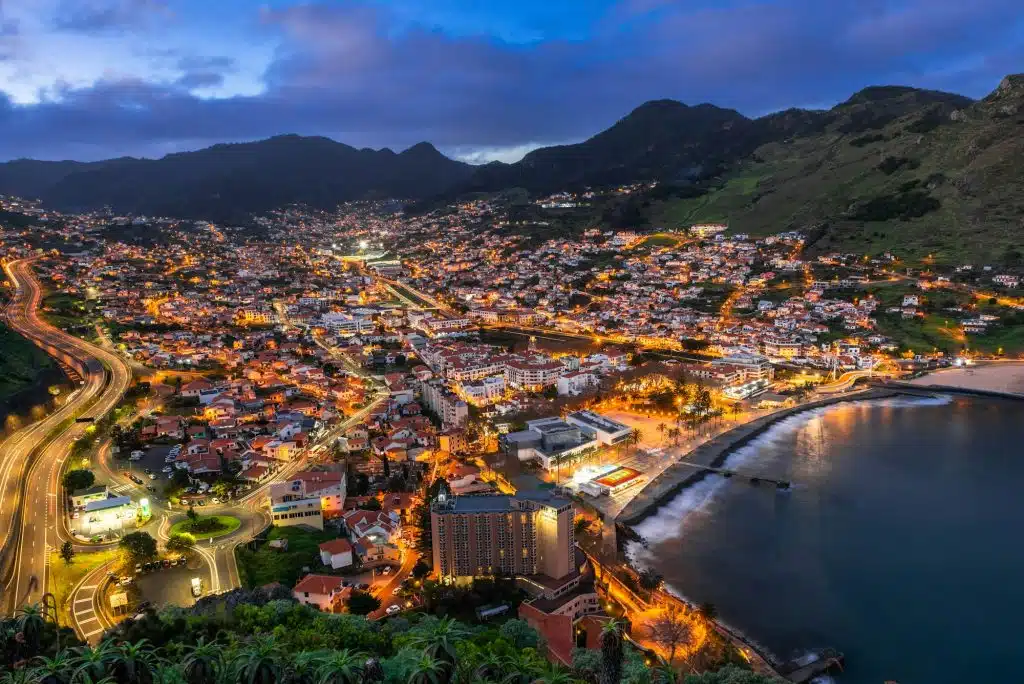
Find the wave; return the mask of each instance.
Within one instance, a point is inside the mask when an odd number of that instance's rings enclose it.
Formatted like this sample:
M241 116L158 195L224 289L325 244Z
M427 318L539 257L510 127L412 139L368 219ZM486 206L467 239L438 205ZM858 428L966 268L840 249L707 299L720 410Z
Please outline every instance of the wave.
M951 395L937 395L933 397L870 399L830 405L800 412L779 421L749 442L728 454L722 465L724 469L736 469L754 461L764 449L785 441L809 423L832 411L858 407L911 408L948 405L953 399ZM731 480L720 475L711 474L683 490L675 497L661 506L654 515L648 517L633 527L634 531L649 542L657 542L681 536L683 532L681 524L689 514L702 509L713 500L715 494Z

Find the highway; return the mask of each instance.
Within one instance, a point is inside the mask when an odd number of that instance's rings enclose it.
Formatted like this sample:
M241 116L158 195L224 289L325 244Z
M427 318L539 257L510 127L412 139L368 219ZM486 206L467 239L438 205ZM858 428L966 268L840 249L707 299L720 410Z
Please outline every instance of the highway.
M131 371L125 362L115 354L65 333L41 319L38 312L42 296L41 288L31 269L31 259L4 264L5 273L15 287L14 299L4 312L8 325L52 356L76 370L85 380L58 411L10 436L0 446L0 551L2 555L2 609L8 615L24 604L39 601L46 588L49 553L67 539L57 516L62 515L59 483L63 462L73 443L87 430L88 424L72 422L74 418L83 414L99 417L115 407L131 381Z

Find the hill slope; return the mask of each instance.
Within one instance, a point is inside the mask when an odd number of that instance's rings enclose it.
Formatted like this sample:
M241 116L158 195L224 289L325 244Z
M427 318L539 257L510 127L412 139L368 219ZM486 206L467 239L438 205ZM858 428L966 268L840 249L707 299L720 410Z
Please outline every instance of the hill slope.
M675 228L705 221L725 221L736 231L762 234L791 229L807 230L815 240L814 249L879 253L887 250L916 259L931 253L936 260L959 263L975 260L1014 266L1020 261L1018 248L1024 229L1024 76L1006 77L995 92L978 102L944 94L893 88L867 89L827 112L817 125L801 135L765 143L739 161L705 195L652 204L650 213L653 224Z

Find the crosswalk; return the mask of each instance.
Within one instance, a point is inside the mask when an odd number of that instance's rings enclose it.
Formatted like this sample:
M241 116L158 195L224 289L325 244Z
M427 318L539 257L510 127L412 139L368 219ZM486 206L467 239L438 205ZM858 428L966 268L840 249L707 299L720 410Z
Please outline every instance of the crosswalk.
M120 484L109 487L109 491L114 493L121 494L131 491L135 489L135 485L125 483L127 484Z

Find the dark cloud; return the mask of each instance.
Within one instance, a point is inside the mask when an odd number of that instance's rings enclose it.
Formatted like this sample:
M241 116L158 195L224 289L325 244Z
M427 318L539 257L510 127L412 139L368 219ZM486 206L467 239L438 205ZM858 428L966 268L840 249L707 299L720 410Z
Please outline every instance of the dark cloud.
M102 157L125 153L154 154L222 141L251 139L286 132L329 135L354 145L402 147L426 139L445 149L489 149L581 139L608 125L645 100L669 97L692 103L708 101L755 115L786 107L833 104L866 85L895 83L941 88L978 96L994 88L1024 46L1018 0L830 0L735 0L724 3L660 0L625 0L586 41L551 40L516 45L487 37L455 37L423 27L398 26L382 9L353 3L314 4L262 12L264 26L282 36L281 46L265 75L265 92L258 96L206 100L188 94L189 89L217 85L234 66L229 57L178 57L179 82L170 85L110 80L85 89L65 90L56 99L30 107L0 106L0 126L13 133L0 139L0 156Z
M148 25L159 15L167 16L168 10L163 0L61 0L54 14L53 25L58 30L95 34L105 32L116 32L140 28Z

